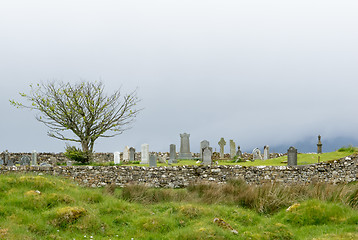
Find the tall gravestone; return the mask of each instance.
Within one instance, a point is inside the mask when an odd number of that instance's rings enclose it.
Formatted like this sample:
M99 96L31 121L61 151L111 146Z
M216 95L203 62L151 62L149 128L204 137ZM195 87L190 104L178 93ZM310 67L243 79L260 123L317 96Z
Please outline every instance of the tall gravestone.
M209 147L209 141L205 140L204 140L200 142L200 159L203 160L203 156L202 153L203 155L203 150L207 147Z
M252 153L253 155L253 160L262 160L261 150L260 152L259 148L255 148Z
M297 149L291 146L287 151L287 165L289 166L293 166L297 165Z
M125 146L122 157L123 157L123 162L128 162L129 160L129 147L127 146Z
M178 158L181 159L192 159L192 155L190 151L190 142L189 140L190 134L184 133L182 134L180 134L181 139L181 143L180 150Z
M317 150L317 154L321 154L322 152L322 146L321 137L319 134L318 136Z
M141 162L139 163L144 164L148 164L149 162L149 144L142 144L141 147Z
M224 158L224 147L226 144L226 140L225 142L224 138L221 138L219 142L218 143L219 147L220 145L220 158Z
M151 153L150 155L149 153L149 167L156 167L157 165L157 158L156 154Z
M212 165L212 148L208 147L205 147L203 150L202 155L203 159L202 164L205 165Z
M9 153L7 149L4 154L5 156L4 157L5 165L7 165L9 160Z
M114 152L114 164L120 164L120 152Z
M32 155L31 164L32 166L36 166L37 164L37 151L35 150L33 150Z
M176 152L176 145L174 144L170 144L170 151L169 160L169 164L176 163L177 163Z
M129 147L129 161L135 161L135 148L131 147L130 149Z
M239 145L236 153L236 155L239 157L237 158L242 158L242 152L240 148L240 146Z
M270 158L269 151L269 147L270 146L266 145L264 147L264 160L266 160Z
M234 141L232 140L230 140L230 158L234 158L236 155L236 145Z

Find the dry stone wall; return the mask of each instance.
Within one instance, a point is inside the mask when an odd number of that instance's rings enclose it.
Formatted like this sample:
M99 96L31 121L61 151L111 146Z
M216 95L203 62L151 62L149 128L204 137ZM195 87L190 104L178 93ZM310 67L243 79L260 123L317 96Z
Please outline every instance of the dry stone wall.
M296 166L276 166L246 167L237 165L229 166L222 165L216 166L177 166L155 167L131 166L64 166L50 167L28 166L14 167L0 166L0 174L13 173L32 173L41 175L46 174L66 177L72 179L85 186L96 187L100 187L109 184L115 184L119 186L123 186L127 184L143 184L152 187L180 188L185 187L192 183L199 182L209 182L224 183L229 179L241 178L249 183L256 184L260 184L264 182L280 182L289 184L298 183L324 182L333 183L348 183L357 180L357 173L358 161L356 157L352 157L352 159L343 159L328 163L321 163L312 165Z

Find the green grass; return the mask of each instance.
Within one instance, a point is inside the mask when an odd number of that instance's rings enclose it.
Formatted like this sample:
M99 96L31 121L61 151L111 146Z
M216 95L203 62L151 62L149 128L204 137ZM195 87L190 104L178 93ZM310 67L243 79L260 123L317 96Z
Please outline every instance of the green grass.
M340 185L332 185L324 184L291 186L266 184L259 186L252 186L238 180L232 180L226 185L212 184L208 185L202 184L192 185L186 189L151 189L146 187L133 185L122 189L111 186L93 189L80 187L70 181L59 177L26 175L0 175L0 239L145 239L285 239L358 239L358 184ZM299 202L287 212L286 208ZM235 234L230 229L235 229L239 233ZM222 220L214 222L215 217Z

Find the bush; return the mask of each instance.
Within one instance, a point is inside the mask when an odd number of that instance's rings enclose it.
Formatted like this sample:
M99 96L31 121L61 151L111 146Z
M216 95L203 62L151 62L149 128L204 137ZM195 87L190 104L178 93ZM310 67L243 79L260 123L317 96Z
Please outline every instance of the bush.
M84 164L88 164L90 160L90 153L88 152L84 152L80 149L75 147L76 146L71 146L67 145L65 151L64 155L68 158L74 161Z
M347 146L344 146L339 149L338 148L338 152L351 152L352 153L356 151L356 148L351 145Z

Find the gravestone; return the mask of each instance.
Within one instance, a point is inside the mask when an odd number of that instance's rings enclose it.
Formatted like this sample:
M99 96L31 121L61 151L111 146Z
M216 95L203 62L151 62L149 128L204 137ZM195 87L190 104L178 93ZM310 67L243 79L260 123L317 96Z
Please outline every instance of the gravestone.
M114 164L120 164L120 152L114 152Z
M212 165L212 148L208 147L205 147L203 150L203 160L202 164L205 165Z
M128 162L129 160L129 147L127 146L125 146L123 153L123 162Z
M293 166L297 165L297 149L291 146L287 151L287 165L289 166Z
M209 141L205 140L204 140L200 142L200 159L203 160L203 156L202 158L203 154L202 156L204 148L209 147Z
M23 166L30 166L31 158L28 156L27 155L23 155L20 160L20 165Z
M40 167L52 167L52 165L45 162L44 162L40 164Z
M317 154L321 154L322 152L322 146L321 137L319 134L318 136L317 150Z
M190 134L184 133L182 134L180 134L181 139L181 143L180 150L178 158L181 159L192 159L192 155L190 151L190 142L189 140Z
M258 160L256 159L262 160L261 151L260 152L259 148L255 148L252 153L253 155L253 160Z
M66 164L68 166L72 166L72 161L67 161Z
M129 161L135 161L135 148L131 147L130 149L129 147Z
M9 158L7 162L7 166L15 166L14 161L14 159L10 158Z
M0 158L0 166L4 165L4 160Z
M166 159L163 155L163 158L162 156L158 156L157 159L158 162L166 164L167 162L166 163Z
M238 146L238 149L236 153L236 156L238 156L238 158L242 158L242 152L240 148L240 146Z
M218 143L218 144L220 147L220 158L224 158L224 147L226 144L226 142L223 137L222 137Z
M57 166L57 161L56 157L50 157L50 163L53 167Z
M149 167L156 167L157 165L157 157L156 155L151 153L150 155L149 153Z
M232 140L230 140L230 158L234 158L236 154L235 149L236 151L236 145L234 141Z
M37 154L36 150L33 150L32 155L31 164L32 166L36 166L37 164Z
M149 162L149 144L142 144L141 147L141 162L139 163L144 164L148 164Z
M174 144L170 144L170 149L169 162L168 162L169 164L176 163L177 163L176 152L176 145Z
M270 158L269 151L269 147L270 146L266 145L264 147L264 160L266 160Z
M7 149L4 153L4 159L5 157L4 161L5 165L7 165L9 160L9 153Z

